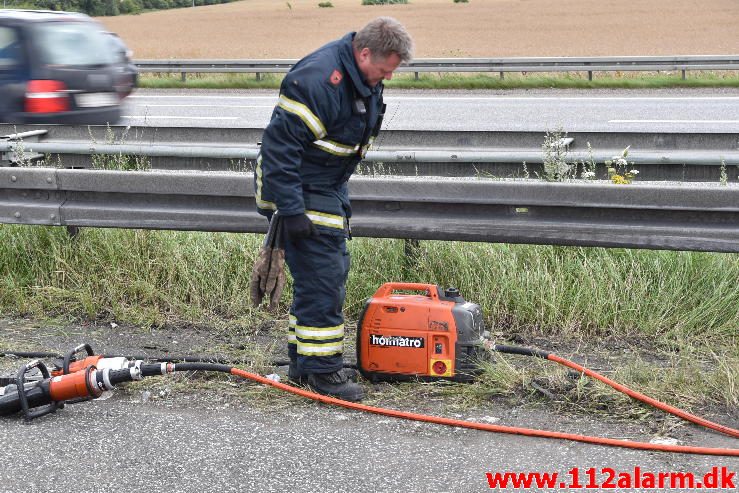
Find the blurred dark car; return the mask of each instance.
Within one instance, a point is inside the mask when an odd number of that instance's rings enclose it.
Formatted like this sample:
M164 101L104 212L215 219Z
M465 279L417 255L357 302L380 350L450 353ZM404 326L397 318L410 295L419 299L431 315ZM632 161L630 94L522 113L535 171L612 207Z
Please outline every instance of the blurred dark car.
M0 122L11 123L75 124L98 124L115 123L120 117L120 103L132 90L137 79L130 74L130 61L125 58L127 49L121 40L111 41L112 36L100 24L83 14L50 11L0 10Z
M106 32L109 41L114 52L118 58L119 69L121 73L119 80L119 92L123 93L125 97L131 93L138 83L138 70L132 59L133 53L125 44L118 34L111 32Z

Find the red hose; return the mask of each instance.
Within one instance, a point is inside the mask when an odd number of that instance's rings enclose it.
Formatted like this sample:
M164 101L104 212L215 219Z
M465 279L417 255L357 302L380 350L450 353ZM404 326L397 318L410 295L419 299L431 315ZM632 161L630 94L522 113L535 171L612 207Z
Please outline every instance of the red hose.
M398 418L491 432L513 434L545 438L563 439L593 444L644 450L693 454L739 457L739 449L729 449L646 443L543 430L473 422L382 408L342 400L271 380L265 377L236 368L231 368L231 374L280 389L297 395L328 404L340 406L345 408ZM607 379L592 371L553 355L549 355L549 359L586 373L635 398L700 425L722 432L735 437L739 436L739 431L705 420L642 395Z
M593 371L583 367L573 362L552 354L548 354L547 359L561 364L576 370L600 381L625 394L633 398L698 425L726 434L735 438L739 438L739 430L728 427L691 414L678 408L669 405L628 388L601 375Z

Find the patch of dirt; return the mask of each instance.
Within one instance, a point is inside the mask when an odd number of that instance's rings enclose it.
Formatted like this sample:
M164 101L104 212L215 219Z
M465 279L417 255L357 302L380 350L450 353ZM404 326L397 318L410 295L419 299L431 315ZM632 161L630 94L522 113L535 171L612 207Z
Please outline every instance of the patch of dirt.
M249 364L253 359L286 360L285 343L281 337L287 323L267 322L258 327L227 331L213 330L206 327L184 326L149 329L128 325L87 322L75 325L57 325L25 319L0 319L0 333L4 334L0 347L0 353L12 351L27 352L48 352L63 354L82 343L89 343L97 354L143 357L142 359L193 357L201 357L213 360L228 360L237 365ZM5 365L9 358L0 358L0 372ZM19 366L13 362L13 368Z
M627 2L619 0L471 0L467 3L455 3L451 0L415 0L406 5L362 6L360 0L331 0L335 8L319 8L316 0L294 0L287 2L268 0L251 0L226 4L163 11L99 19L107 28L120 34L134 51L137 59L156 58L299 58L327 42L359 28L376 16L388 15L403 22L416 41L416 57L481 57L733 54L739 51L739 3L735 0L703 0L699 5L692 0L645 0Z

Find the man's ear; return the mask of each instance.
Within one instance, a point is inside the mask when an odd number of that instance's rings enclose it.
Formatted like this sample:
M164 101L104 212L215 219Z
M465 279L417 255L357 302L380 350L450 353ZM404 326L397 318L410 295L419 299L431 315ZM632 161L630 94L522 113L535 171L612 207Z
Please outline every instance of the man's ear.
M366 61L370 59L372 54L371 53L370 48L366 47L361 50L359 54L362 61Z

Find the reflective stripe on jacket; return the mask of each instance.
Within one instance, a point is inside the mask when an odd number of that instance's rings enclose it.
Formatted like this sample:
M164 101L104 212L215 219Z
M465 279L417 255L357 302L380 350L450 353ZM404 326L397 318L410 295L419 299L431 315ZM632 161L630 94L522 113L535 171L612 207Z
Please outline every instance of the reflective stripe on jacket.
M379 130L383 114L382 82L373 88L367 86L356 64L351 43L355 33L350 33L326 45L299 61L286 76L281 85L279 99L263 137L255 173L255 187L257 206L261 213L268 216L278 209L285 216L307 213L310 219L320 227L344 231L344 217L352 216L346 183Z

